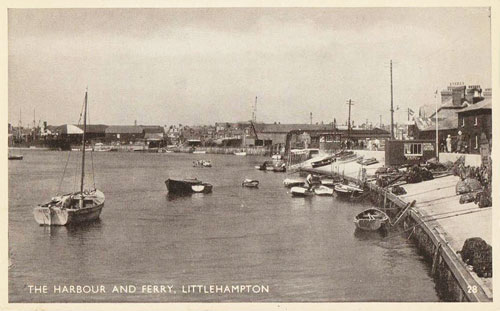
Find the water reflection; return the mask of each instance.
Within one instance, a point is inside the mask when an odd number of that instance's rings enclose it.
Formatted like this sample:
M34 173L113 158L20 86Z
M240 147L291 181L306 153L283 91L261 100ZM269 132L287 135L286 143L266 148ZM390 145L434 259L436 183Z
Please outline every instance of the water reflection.
M82 234L93 233L101 231L103 225L100 218L91 222L80 223L78 224L72 224L65 226L41 226L44 234L52 238L55 238L63 234L67 234L65 235L71 237L81 236Z
M183 200L187 200L191 198L198 198L203 197L207 195L209 195L212 193L193 193L177 194L168 192L165 197L166 197L167 201Z

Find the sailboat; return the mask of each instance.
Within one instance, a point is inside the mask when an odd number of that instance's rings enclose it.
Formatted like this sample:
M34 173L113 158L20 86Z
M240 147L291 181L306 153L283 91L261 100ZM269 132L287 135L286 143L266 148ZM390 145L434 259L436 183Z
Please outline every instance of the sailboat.
M85 93L84 107L82 147L82 165L81 174L80 191L66 194L54 197L48 202L40 205L34 208L34 217L37 223L41 225L54 226L61 226L93 221L98 219L104 206L105 197L103 193L96 189L84 189L85 165L85 149L86 126L87 108L88 90Z

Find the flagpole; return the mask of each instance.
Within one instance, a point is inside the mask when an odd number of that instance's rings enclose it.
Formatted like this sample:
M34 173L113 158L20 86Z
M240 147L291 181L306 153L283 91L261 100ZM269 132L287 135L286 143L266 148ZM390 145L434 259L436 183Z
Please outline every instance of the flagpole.
M439 141L438 132L438 106L437 93L438 91L436 89L435 98L435 108L436 126L436 137L435 141L436 145L436 160L439 160L439 148L438 139Z

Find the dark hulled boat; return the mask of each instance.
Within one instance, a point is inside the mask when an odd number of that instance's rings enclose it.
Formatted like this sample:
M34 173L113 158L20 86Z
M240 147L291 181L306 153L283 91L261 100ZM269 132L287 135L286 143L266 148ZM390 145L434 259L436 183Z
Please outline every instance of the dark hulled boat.
M8 158L8 160L23 160L23 155L9 155Z
M197 179L191 179L175 180L170 178L165 181L165 183L169 193L181 195L185 194L198 193L208 193L212 192L213 185L208 183L204 183Z

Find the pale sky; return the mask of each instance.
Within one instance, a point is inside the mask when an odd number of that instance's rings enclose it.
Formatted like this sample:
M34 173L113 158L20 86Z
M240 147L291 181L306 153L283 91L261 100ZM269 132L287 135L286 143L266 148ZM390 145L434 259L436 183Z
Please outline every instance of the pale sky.
M251 119L253 101L258 95L257 122L309 123L309 112L313 112L313 122L346 122L348 113L347 99L353 99L352 119L358 124L368 121L378 124L380 114L385 125L390 122L390 84L389 61L393 60L394 105L401 108L395 114L396 122L405 122L407 107L417 111L422 104L434 104L434 90L446 88L450 82L463 82L467 85L479 84L484 88L491 87L491 43L489 10L484 8L239 8L212 9L9 9L9 121L17 126L21 108L23 125L32 121L35 108L36 118L54 125L77 122L87 85L89 89L90 122L113 125L134 123L164 125L179 124L212 124L216 122L242 121Z

